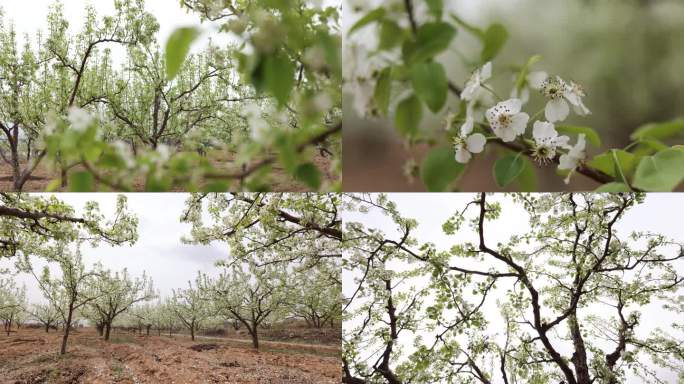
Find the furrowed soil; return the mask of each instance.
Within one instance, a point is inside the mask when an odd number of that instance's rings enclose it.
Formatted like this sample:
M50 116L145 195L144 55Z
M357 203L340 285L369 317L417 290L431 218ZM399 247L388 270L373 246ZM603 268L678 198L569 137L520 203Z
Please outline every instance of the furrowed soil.
M336 384L341 382L340 344L309 344L275 341L260 341L260 351L254 350L248 340L217 337L197 337L195 342L185 335L144 336L124 331L114 331L109 342L105 342L92 328L78 328L70 337L67 355L58 355L62 336L61 332L22 328L8 336L0 334L0 384L73 383L165 383L231 383L288 384L307 383Z
M298 181L293 179L282 167L276 164L271 168L273 182L269 184L272 191L276 191L305 192L311 190L307 186ZM27 182L24 187L24 192L41 192L45 191L51 181L57 179L60 175L58 171L49 170L41 165L32 174L32 179ZM232 172L240 169L235 163L232 155L214 150L209 156L210 160L217 169ZM334 182L335 178L330 169L331 163L335 160L331 157L327 156L315 155L312 161L321 174L321 178L330 182ZM0 191L9 191L13 190L13 185L11 181L12 169L6 162L0 160ZM132 187L136 191L143 191L145 187L144 180L140 179L135 179ZM26 165L22 165L23 170Z

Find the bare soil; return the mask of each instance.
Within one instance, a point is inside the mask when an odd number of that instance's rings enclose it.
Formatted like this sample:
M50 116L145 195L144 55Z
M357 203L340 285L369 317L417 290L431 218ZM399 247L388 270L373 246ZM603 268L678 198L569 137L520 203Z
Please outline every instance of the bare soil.
M275 164L272 168L272 177L273 181L270 185L271 191L296 192L305 192L310 190L307 186L294 179L279 166ZM40 165L32 175L34 177L26 183L24 188L24 192L44 192L52 180L59 178L59 172L50 170ZM217 151L213 151L209 156L212 162L219 170L234 171L239 168L234 161L232 154ZM334 175L330 171L330 167L333 160L330 156L325 157L318 154L313 158L313 163L320 171L323 179L331 182L335 180ZM0 191L10 191L14 189L11 181L12 169L7 163L0 161ZM135 191L144 191L145 184L142 178L134 180L133 187Z
M152 336L136 335L122 331L115 331L109 343L105 342L90 328L78 329L71 335L68 352L65 356L58 356L62 333L52 331L47 335L43 330L23 328L9 336L0 335L0 384L73 383L235 383L254 384L341 383L341 364L339 343L335 345L306 344L262 341L259 352L251 348L247 340L210 337L200 337L194 342L184 335L174 336Z

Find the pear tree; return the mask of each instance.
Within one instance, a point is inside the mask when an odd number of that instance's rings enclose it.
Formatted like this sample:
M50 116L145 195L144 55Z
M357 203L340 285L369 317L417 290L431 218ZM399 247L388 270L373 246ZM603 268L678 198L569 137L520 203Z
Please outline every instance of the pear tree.
M443 248L416 236L417 221L403 216L400 207L384 195L352 195L345 197L347 211L356 218L345 222L345 268L354 281L346 296L344 344L343 361L345 383L517 382L586 384L593 383L614 384L634 377L645 382L661 382L662 370L682 376L681 290L684 286L681 264L684 259L684 242L650 231L648 222L658 216L642 219L643 228L627 233L619 230L628 212L652 198L638 193L595 194L587 193L490 195L482 192L467 199L442 226L444 233L454 239ZM660 328L642 319L650 305L658 305L673 314ZM365 211L383 214L393 226L387 234L374 220L365 220ZM500 218L511 216L527 224L507 235ZM505 236L494 241L495 231Z

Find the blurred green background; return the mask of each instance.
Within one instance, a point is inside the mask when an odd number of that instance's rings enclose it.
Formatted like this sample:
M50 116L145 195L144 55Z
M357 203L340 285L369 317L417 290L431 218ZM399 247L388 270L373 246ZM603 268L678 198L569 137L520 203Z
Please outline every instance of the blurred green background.
M510 33L508 42L494 62L493 88L503 97L507 97L512 87L512 66L523 64L531 55L540 54L544 59L534 66L534 70L542 70L582 84L587 94L584 102L592 111L591 116L583 117L571 114L566 123L594 127L603 138L603 149L589 148L588 155L592 156L609 148L623 147L629 143L629 135L642 124L670 120L684 115L684 0L454 0L445 2L453 13L472 24L483 27L495 22L502 23ZM394 132L389 122L377 119L361 120L352 107L353 94L346 93L344 108L344 189L348 191L418 191L424 189L418 179L411 183L404 175L404 165L408 159L414 159L419 165L426 148L408 148ZM480 47L478 40L459 27L458 34L447 53L440 57L452 81L463 86L471 70L467 60L478 58ZM496 156L497 146L489 146L487 152L476 157L457 185L461 191L498 190L491 175L491 168ZM546 191L595 189L598 185L580 175L575 175L569 185L564 184L561 177L555 175L554 166L538 169L538 190ZM426 109L421 129L441 129L441 115L431 115ZM531 114L543 107L543 98L534 94L525 109ZM349 26L359 16L344 6L344 25ZM457 100L450 95L449 106L456 108ZM367 28L364 33L375 33L375 29ZM681 137L674 141L684 142Z

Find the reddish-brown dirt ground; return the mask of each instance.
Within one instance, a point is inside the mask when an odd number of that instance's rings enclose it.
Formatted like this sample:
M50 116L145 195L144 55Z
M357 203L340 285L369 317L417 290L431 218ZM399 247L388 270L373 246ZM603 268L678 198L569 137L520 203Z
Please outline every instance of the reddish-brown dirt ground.
M307 186L294 179L288 174L278 165L272 166L272 176L273 182L269 184L272 191L304 192L310 190ZM50 182L59 177L59 173L48 170L41 165L32 175L36 179L29 180L25 185L24 192L41 192L45 191ZM230 171L236 171L236 166L231 155L216 151L209 154L214 165L219 169ZM313 159L313 164L321 171L322 179L332 182L336 180L330 169L333 160L330 156L324 157L317 154ZM12 173L11 168L6 162L0 160L0 191L11 191L13 187L10 177ZM144 180L140 179L135 179L133 188L137 191L144 191Z
M73 383L165 383L235 383L254 384L341 383L341 364L339 343L331 345L262 341L260 351L254 351L247 340L201 337L194 342L184 335L168 336L151 336L137 335L123 331L116 331L109 342L104 342L91 328L79 329L71 336L67 354L63 357L58 354L62 333L53 331L47 334L42 330L22 328L8 336L0 334L0 384ZM210 346L200 352L189 348L198 345Z

